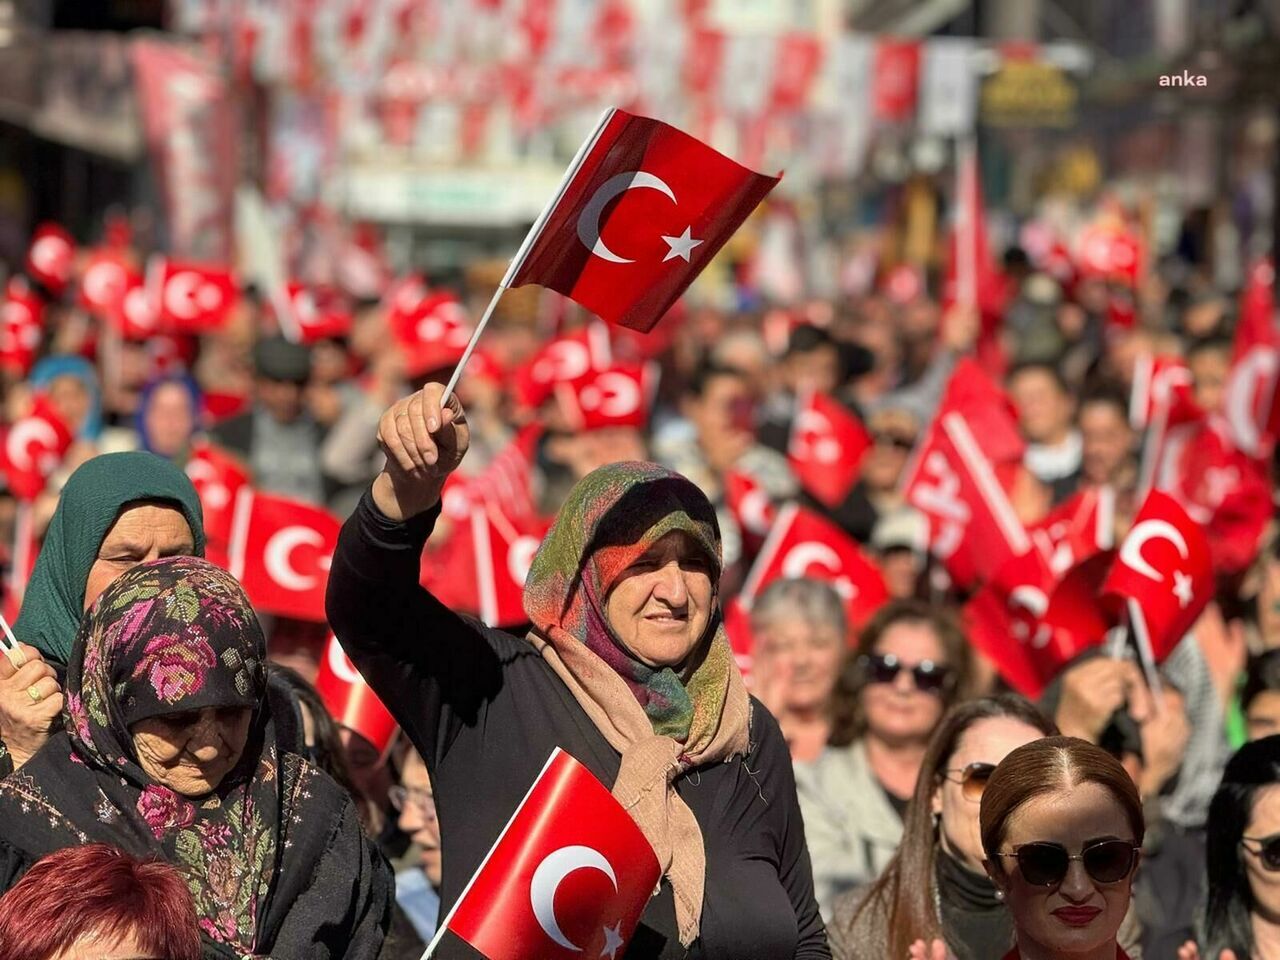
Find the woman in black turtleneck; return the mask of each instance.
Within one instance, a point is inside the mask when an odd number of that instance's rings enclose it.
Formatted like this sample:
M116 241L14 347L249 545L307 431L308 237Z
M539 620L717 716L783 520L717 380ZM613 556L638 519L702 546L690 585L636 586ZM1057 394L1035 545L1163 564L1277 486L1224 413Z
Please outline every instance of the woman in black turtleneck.
M943 718L925 754L916 788L905 815L903 841L885 870L870 887L851 891L837 900L828 932L834 960L906 960L915 941L944 940L958 960L987 960L1002 956L1013 944L1013 922L982 867L983 853L978 827L980 800L988 776L1004 756L1020 745L1057 732L1031 703L1015 695L1003 695L959 704Z

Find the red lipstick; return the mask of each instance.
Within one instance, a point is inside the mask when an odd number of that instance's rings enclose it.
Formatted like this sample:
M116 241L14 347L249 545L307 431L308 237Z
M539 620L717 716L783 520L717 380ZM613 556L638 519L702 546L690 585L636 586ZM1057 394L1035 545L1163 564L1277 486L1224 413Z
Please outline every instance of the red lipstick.
M1088 925L1102 912L1101 908L1085 906L1078 907L1063 907L1053 911L1053 915L1066 925L1074 927L1083 927Z

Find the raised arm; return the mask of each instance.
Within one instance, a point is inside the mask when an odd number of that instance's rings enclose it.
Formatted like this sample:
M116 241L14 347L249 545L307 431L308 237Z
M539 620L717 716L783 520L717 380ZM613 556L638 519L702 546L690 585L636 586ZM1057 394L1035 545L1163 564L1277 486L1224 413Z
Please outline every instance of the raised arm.
M465 455L468 437L465 416L455 396L442 412L439 403L442 386L430 383L424 390L391 406L380 419L378 439L387 455L387 465L344 526L331 566L326 602L327 616L340 643L431 765L445 752L458 723L473 720L501 683L500 663L487 634L478 623L455 614L419 585L420 554L439 513L440 492L445 479Z

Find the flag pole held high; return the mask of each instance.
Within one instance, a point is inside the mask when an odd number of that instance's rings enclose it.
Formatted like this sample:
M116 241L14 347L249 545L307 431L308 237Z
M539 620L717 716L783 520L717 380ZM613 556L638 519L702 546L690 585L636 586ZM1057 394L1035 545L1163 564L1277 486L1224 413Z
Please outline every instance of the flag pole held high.
M643 332L649 332L780 179L762 175L741 166L700 141L660 121L609 108L579 150L554 195L526 237L489 304L447 386L441 402L447 402L503 290L535 282L563 294L608 321Z

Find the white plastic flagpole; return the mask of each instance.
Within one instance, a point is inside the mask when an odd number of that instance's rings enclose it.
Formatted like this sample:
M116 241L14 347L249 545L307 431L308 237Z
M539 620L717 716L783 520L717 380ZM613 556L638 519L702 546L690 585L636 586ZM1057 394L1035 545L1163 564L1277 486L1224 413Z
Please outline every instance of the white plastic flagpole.
M586 138L563 176L553 196L543 209L523 241L478 323L464 352L450 378L440 401L442 407L448 402L472 354L504 291L514 279L528 254L536 242L550 217L558 205L572 180L615 112L617 108L609 108L604 111L591 135Z
M1 645L4 653L16 670L26 664L27 660L25 655L22 651L17 640L4 616L0 613L0 628L2 628L5 640Z

